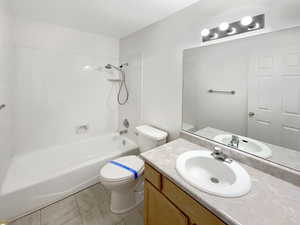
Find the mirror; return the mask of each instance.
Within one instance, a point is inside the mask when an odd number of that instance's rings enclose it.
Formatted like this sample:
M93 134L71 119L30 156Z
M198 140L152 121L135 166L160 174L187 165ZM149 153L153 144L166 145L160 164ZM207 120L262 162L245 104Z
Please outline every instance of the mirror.
M184 50L183 65L184 69L183 106L183 118L182 129L192 133L276 163L295 169L300 171L300 44L300 27L288 29L202 47Z

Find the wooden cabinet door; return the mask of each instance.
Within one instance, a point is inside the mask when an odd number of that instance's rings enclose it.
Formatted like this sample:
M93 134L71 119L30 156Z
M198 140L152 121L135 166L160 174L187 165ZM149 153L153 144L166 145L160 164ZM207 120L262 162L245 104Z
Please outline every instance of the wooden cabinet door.
M221 220L193 199L187 194L183 191L177 186L169 180L167 178L163 177L162 188L163 186L162 192L171 202L180 208L180 210L184 212L188 217L190 221L190 225L226 225Z
M144 194L145 195L144 202L144 211L145 209L144 218L144 225L188 225L188 218L170 202L155 188L149 183L150 182L145 181Z

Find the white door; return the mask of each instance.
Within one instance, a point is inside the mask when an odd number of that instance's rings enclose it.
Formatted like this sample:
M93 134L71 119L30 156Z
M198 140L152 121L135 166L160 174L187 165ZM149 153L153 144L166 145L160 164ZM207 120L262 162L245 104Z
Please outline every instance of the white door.
M281 59L280 76L281 107L280 116L280 135L279 140L281 145L293 149L300 150L300 47L291 47L284 49Z
M300 150L300 49L292 48L269 49L267 47L253 53L250 62L248 81L248 136L260 140L273 144Z
M278 114L278 105L279 107L278 98L279 94L278 92L279 86L278 77L275 72L278 71L278 67L279 61L277 56L275 52L269 51L258 50L251 55L250 64L248 78L248 136L255 139L275 144L280 144L277 142L278 138L278 132L277 127L278 127L276 115Z

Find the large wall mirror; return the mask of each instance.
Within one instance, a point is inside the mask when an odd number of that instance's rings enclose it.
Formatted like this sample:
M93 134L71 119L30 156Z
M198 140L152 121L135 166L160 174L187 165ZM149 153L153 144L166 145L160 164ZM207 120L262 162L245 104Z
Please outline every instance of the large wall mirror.
M185 50L183 62L184 66L183 113L182 129L256 156L300 171L300 27L288 29L202 47L194 48Z

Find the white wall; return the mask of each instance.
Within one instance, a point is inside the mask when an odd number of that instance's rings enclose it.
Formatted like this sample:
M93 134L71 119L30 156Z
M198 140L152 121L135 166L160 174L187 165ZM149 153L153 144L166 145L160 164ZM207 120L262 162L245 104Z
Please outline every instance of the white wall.
M183 49L195 46L199 46L201 43L200 31L205 27L217 26L221 22L225 20L229 22L237 20L246 15L255 15L259 13L265 13L267 26L266 31L276 30L300 24L300 2L296 0L279 1L265 0L248 1L244 0L233 0L229 1L219 0L202 0L197 3L171 16L160 22L156 23L121 40L120 47L120 55L140 54L143 56L142 87L141 122L149 123L168 130L173 138L177 137L181 127L182 65L182 53Z
M35 22L17 18L14 28L16 51L16 73L13 81L14 95L13 129L14 141L14 150L16 154L37 150L41 150L50 146L65 144L87 137L115 131L118 124L118 107L116 103L116 86L105 79L111 75L104 70L102 72L83 69L86 65L103 67L108 63L118 64L119 40L109 37L82 32L68 28L50 24ZM76 127L89 124L89 132L81 135L76 134Z
M0 0L0 104L6 104L6 108L0 110L0 184L10 160L12 155L11 146L11 104L11 80L10 80L13 70L13 63L12 59L14 51L12 43L12 18L8 6L8 0Z
M258 47L256 46L250 47L249 42L244 39L240 39L222 44L218 44L205 47L200 47L187 50L184 52L183 65L184 73L183 106L183 121L196 126L197 130L207 127L211 127L246 136L247 126L247 109L248 73L250 53L251 49ZM227 94L209 93L208 89L235 91L235 95Z

